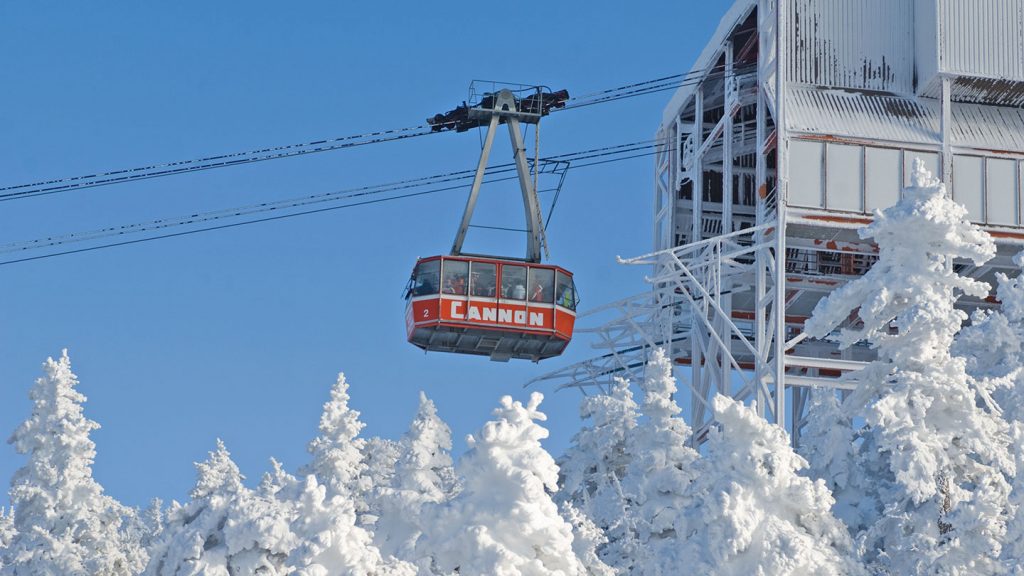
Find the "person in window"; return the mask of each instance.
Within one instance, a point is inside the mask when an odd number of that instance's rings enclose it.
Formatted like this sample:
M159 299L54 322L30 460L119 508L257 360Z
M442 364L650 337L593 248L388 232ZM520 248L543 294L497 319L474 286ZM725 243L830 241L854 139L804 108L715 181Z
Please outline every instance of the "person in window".
M531 293L530 297L530 301L535 302L544 302L544 288L541 283L536 283Z
M521 284L516 284L512 291L511 298L519 300L524 300L526 297L526 291L525 287Z
M563 287L563 288L559 302L560 305L566 308L574 309L574 301L572 291L572 289L568 286Z
M465 295L466 285L466 280L465 276L461 274L457 274L452 278L450 278L445 290L446 293L456 295Z
M414 292L416 296L435 294L436 291L430 277L424 276L419 279L419 283Z

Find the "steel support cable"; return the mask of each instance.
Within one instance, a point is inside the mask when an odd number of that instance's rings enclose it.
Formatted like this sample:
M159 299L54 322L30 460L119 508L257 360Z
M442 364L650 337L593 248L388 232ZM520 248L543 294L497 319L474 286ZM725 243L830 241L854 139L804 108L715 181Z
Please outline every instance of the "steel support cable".
M14 242L0 245L0 253L8 253L49 247L68 243L99 239L103 237L128 234L251 214L335 201L399 190L469 179L474 176L476 170L461 170L430 176L410 179L384 184L373 185L270 202L266 202L173 218L160 219L87 231L51 236L28 241ZM564 154L541 159L546 163L568 162L636 151L649 148L654 139ZM514 169L514 164L508 163L490 167L486 173L491 175L509 172Z
M337 142L333 144L321 145L311 148L302 148L312 143L281 146L265 150L278 150L272 153L248 156L252 151L221 155L222 159L211 162L199 163L201 159L152 165L160 170L143 171L147 168L118 170L90 176L80 176L51 181L56 185L38 188L0 193L0 202L35 197L76 190L144 180L161 177L286 158L296 157L316 153L413 138L433 134L437 132L426 131L402 133L413 129L398 129L381 133L393 132L399 134L378 137L366 140L354 140L365 135L346 137L320 142ZM33 185L9 186L1 190L11 190Z
M428 125L415 126L367 133L211 156L189 160L153 164L144 166L8 186L0 187L0 202L123 183L285 158L423 136L437 133ZM721 66L713 66L706 69L621 86L570 99L568 106L554 111L570 109L629 98L678 88L696 80L702 81ZM680 79L682 84L673 80Z
M563 111L630 98L672 90L687 86L692 86L702 83L709 78L723 76L725 72L709 72L705 74L702 69L701 75L676 81L665 82L644 86L650 83L640 83L596 93L592 97L571 98L565 107L552 110L552 112ZM757 69L755 64L734 68L734 74L739 75Z
M154 236L79 248L35 256L29 256L0 262L0 266L31 261L72 254L93 251L101 249L134 244L210 231L237 227L245 225L279 220L294 217L395 200L399 200L463 188L466 185L461 184L381 198L372 199L336 206L332 206L271 216L239 222L234 222L179 232L168 233ZM650 156L663 151L650 152L570 166L566 169L582 168ZM517 176L484 180L488 183L515 180ZM133 230L133 232L151 231L166 228L171 226L162 226L148 230ZM199 221L191 221L180 225L202 223ZM57 242L49 246L61 245L71 242ZM268 208L263 211L272 211L286 208ZM226 215L233 210L221 210ZM394 190L381 190L377 194ZM41 248L45 246L35 246L32 248Z

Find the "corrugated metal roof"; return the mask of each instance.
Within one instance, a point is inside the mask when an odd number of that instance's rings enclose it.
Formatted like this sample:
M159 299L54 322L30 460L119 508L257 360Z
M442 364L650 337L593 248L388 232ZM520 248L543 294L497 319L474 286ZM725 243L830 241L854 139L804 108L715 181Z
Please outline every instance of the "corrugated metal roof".
M954 104L952 110L953 115L952 140L954 145L989 150L1024 152L1024 111L1018 108L1000 107L964 103L966 104Z
M932 100L883 95L791 87L787 92L788 102L788 127L791 132L933 146L941 145L939 103ZM954 103L952 109L952 142L954 146L997 151L1024 152L1024 109L961 103Z
M951 97L953 101L958 102L985 103L1000 106L1024 106L1024 82L1020 82L1011 80L973 77L958 77L952 81ZM929 98L939 98L941 94L941 82L937 76L919 90L920 95Z
M790 88L787 92L788 127L790 131L826 135L900 142L930 144L939 142L939 126L937 116L925 106L914 100L894 96L872 95L832 90Z

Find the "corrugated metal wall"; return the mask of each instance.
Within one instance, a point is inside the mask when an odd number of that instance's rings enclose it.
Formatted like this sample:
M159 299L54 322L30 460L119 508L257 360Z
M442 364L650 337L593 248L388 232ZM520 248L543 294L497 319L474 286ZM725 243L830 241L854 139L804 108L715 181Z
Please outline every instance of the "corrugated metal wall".
M790 43L788 80L795 82L816 85L894 92L906 94L913 93L914 23L914 0L790 0L792 8L787 37ZM988 0L966 0L971 2Z
M943 52L942 67L944 71L986 77L1024 80L1024 40L1021 36L1024 13L1024 0L939 0L940 32Z

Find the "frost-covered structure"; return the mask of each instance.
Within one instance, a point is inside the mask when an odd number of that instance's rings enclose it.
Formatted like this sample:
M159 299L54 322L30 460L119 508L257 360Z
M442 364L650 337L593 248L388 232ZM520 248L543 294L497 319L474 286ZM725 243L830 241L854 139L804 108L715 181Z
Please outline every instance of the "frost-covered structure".
M15 473L11 481L10 497L14 508L12 520L0 520L0 531L8 541L0 550L0 575L28 574L51 576L129 575L138 573L145 562L145 552L138 547L122 525L124 518L133 513L105 494L92 475L95 446L89 434L100 426L84 416L82 405L87 398L75 389L79 382L72 372L66 349L58 360L49 359L43 364L44 375L36 381L30 392L33 408L31 417L20 425L9 439L19 454L27 455L27 463Z
M874 509L862 506L859 521L851 527L862 532L863 546L876 565L898 573L995 573L1009 511L1007 477L1015 476L1015 463L1011 457L1009 429L989 395L967 374L965 360L952 355L949 348L967 315L953 307L961 294L985 298L990 286L957 273L953 258L966 259L979 267L993 257L996 247L986 232L968 221L967 210L947 197L944 187L917 161L912 182L897 205L877 214L873 223L861 231L861 237L873 239L879 246L879 260L865 276L844 286L819 303L806 326L807 334L819 338L832 337L844 348L865 339L878 351L879 359L857 373L857 387L843 406L850 415L865 419L864 441L857 454L856 466L871 475L870 491L860 499L874 502ZM858 323L833 333L835 327L846 324L853 311Z
M784 425L799 444L810 406L808 391L815 386L850 390L837 376L861 369L876 356L868 345L854 345L840 353L832 342L806 337L801 326L822 297L865 274L878 257L877 244L855 232L870 221L875 210L892 207L910 182L914 160L921 160L967 211L967 219L993 234L1000 248L984 266L963 266L959 274L994 285L996 272L1018 275L1011 258L1024 240L1024 110L1023 22L1019 0L734 0L668 103L656 131L652 253L624 260L650 281L651 290L604 306L578 323L598 335L595 359L562 368L539 379L557 384L608 389L616 376L639 382L647 354L670 342L669 357L689 373L691 427L700 440L713 422L709 401L719 392L757 405L770 421ZM992 304L970 296L956 305L967 313Z

